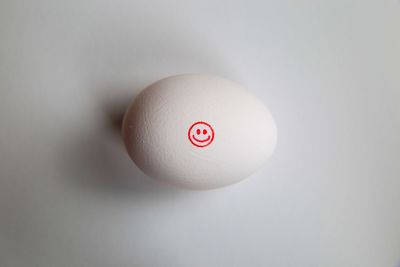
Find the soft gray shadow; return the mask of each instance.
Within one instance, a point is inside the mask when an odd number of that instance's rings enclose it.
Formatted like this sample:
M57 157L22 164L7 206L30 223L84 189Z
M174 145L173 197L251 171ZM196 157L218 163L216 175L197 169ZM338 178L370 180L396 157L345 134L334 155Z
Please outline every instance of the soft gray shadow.
M101 124L97 129L93 129L92 134L86 134L74 136L70 140L65 146L65 150L62 157L64 171L68 172L68 177L83 190L90 191L94 193L109 193L115 195L155 195L159 197L167 195L184 193L188 191L154 180L144 174L134 164L130 159L124 147L120 131L122 120L125 110L136 94L136 92L129 96L120 96L113 99L115 101L105 101L102 105L100 114L104 117Z
M119 135L121 134L122 125L124 114L127 109L131 103L132 99L136 97L136 93L134 97L130 96L122 97L119 99L115 99L115 103L104 103L104 112L106 117L108 118L110 129L114 130L115 133Z
M100 106L102 114L104 117L106 131L107 130L113 131L116 135L121 136L122 123L125 112L131 103L137 96L143 88L139 86L139 87L130 86L126 86L117 90L118 87L107 89L103 89L101 90L108 91L106 90L119 92L111 99L101 99L100 101L102 102Z

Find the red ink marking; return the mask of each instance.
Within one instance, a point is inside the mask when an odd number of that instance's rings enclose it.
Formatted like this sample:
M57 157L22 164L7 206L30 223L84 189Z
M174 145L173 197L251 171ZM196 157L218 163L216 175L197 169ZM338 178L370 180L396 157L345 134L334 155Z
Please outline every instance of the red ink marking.
M214 130L211 125L207 123L202 121L199 121L194 123L189 127L188 134L189 141L195 146L201 148L205 147L209 145L213 142L214 138ZM195 134L200 135L201 132L205 135L204 138L197 138L196 139ZM206 134L209 133L208 135Z
M197 139L193 134L192 138L196 141L201 143L209 141L211 138L211 136L209 136L205 139L203 140Z

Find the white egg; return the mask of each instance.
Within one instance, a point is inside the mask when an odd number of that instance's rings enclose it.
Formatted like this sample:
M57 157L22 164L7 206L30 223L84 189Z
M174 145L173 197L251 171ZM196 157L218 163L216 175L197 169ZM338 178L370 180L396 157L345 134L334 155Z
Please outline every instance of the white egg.
M211 189L226 186L242 180L257 170L271 156L277 141L277 128L270 113L261 101L239 84L216 76L200 74L183 74L164 78L150 85L139 94L125 113L122 132L125 145L131 158L142 171L152 177L170 182L191 189Z

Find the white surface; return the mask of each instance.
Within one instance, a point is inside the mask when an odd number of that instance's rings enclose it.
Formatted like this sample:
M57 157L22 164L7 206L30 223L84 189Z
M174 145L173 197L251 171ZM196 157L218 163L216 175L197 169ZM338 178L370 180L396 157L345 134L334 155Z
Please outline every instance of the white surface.
M163 1L43 0L35 1L1 0L0 5L0 174L0 262L2 267L107 266L271 266L394 267L400 262L400 139L400 49L400 5L398 1L344 1ZM158 78L181 72L203 72L212 73L238 81L254 91L270 108L279 128L279 145L266 167L246 181L224 189L207 192L187 192L164 187L140 174L124 151L119 133L112 126L136 91Z
M240 84L217 76L202 74L185 74L167 77L150 85L138 95L124 115L122 133L125 145L129 154L138 167L150 176L184 187L194 189L213 189L237 183L249 176L261 167L271 155L276 145L277 137L276 125L270 113L261 101Z

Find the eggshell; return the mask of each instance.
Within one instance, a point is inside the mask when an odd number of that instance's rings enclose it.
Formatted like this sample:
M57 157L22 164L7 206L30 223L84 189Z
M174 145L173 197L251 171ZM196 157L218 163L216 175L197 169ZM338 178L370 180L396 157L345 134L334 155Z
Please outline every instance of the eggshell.
M270 113L260 100L239 84L226 79L215 76L202 74L184 74L164 78L150 85L139 94L127 110L124 117L122 130L124 142L130 157L143 172L152 177L170 182L191 189L211 189L226 186L242 180L257 170L271 156L277 141L277 131L275 123Z

